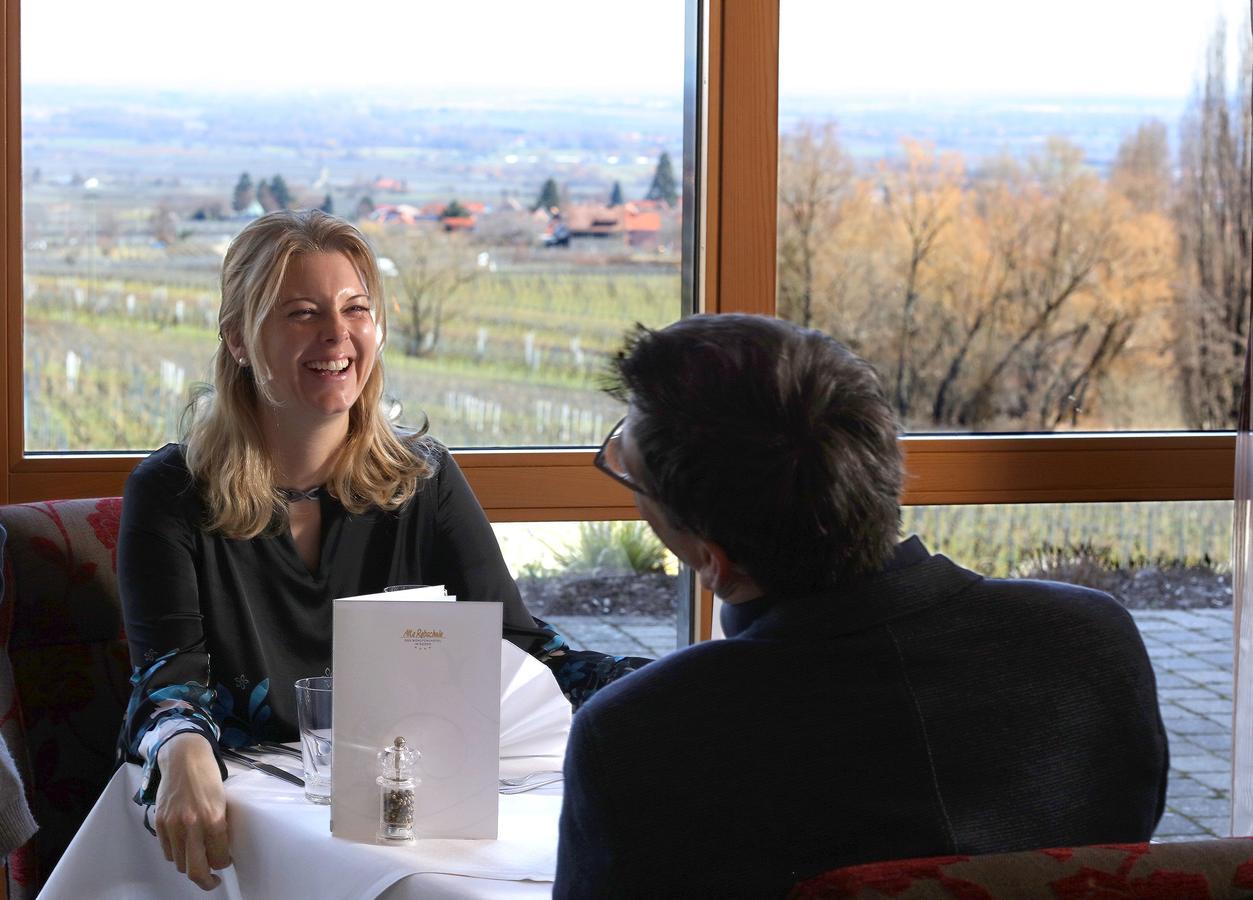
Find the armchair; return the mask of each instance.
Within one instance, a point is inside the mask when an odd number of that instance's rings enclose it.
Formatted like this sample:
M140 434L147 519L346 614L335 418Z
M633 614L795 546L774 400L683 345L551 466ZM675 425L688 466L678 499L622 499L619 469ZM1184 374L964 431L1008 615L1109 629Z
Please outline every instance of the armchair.
M4 552L4 593L0 600L0 732L18 764L40 831L9 857L9 896L15 898L34 897L113 773L115 740L129 693L130 666L117 593L116 547L121 501L117 497L0 506L0 525L9 533Z
M797 885L789 895L790 900L999 900L1089 900L1095 898L1137 898L1141 900L1224 900L1253 897L1253 841L1244 837L1158 844L1144 843L1099 845L971 856L954 856L897 860L844 867L817 876Z

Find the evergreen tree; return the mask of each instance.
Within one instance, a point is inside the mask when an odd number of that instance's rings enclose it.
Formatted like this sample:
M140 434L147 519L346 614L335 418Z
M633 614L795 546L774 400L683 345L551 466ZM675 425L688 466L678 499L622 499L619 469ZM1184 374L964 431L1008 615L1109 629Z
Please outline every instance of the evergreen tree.
M281 175L275 174L270 181L269 188L278 208L289 208L292 200L290 191Z
M533 211L540 209L548 210L554 207L559 207L560 203L559 192L557 184L554 179L550 177L544 183L540 193L532 209Z
M462 205L454 198L443 210L440 215L439 219L454 218L464 218L470 216L469 210Z
M264 178L257 183L256 190L256 200L265 212L269 212L279 208L270 185Z
M368 196L363 196L358 202L356 210L356 218L359 220L368 218L373 213L375 206L373 199Z
M253 184L248 173L244 172L240 176L234 189L231 204L232 209L237 213L242 212L253 202L255 196Z
M332 195L328 192L325 196L319 209L329 215L334 214L333 200Z
M661 200L672 206L678 201L677 183L675 178L671 161L668 153L663 151L660 156L652 183L646 196L650 200Z
M624 202L623 194L620 182L614 181L612 189L609 204L610 208L622 205Z

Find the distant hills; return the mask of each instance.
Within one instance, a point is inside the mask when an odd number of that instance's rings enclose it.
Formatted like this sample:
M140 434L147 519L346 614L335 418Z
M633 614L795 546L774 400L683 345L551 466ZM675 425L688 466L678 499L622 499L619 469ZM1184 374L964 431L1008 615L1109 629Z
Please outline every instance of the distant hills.
M182 91L134 91L30 86L23 93L23 140L26 170L38 169L45 183L66 183L85 172L119 181L177 179L184 184L214 185L245 170L272 170L311 184L326 172L341 185L384 176L406 179L420 193L440 195L449 191L515 192L522 197L552 175L578 189L596 190L603 181L621 180L626 187L645 183L661 150L681 156L682 98L610 98L537 96L507 103L485 96L454 95L438 98L312 92L298 95L212 96ZM815 97L782 99L780 121L785 130L804 120L836 120L843 145L856 160L872 160L899 154L901 137L919 138L974 159L1006 152L1021 158L1033 153L1049 136L1060 135L1083 147L1088 164L1106 171L1121 140L1146 119L1163 120L1172 134L1186 103L1178 98L1036 98L962 101Z

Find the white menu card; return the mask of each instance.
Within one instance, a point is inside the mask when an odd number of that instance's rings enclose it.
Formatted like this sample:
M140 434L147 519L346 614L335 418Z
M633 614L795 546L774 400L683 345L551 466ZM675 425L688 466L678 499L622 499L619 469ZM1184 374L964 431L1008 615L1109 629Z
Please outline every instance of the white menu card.
M502 603L496 602L429 602L447 599L442 587L426 588L334 600L333 638L333 753L332 834L351 840L375 843L380 813L377 754L400 736L422 753L415 774L422 779L415 792L414 836L436 838L497 839L498 829L498 792L500 724Z

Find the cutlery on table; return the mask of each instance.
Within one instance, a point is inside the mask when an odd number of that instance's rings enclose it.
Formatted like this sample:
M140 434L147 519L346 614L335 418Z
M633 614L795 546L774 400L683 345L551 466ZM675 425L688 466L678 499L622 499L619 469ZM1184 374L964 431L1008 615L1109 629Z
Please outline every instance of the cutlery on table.
M301 759L301 751L297 748L291 747L281 743L270 741L260 741L255 744L247 748L250 752L269 752L278 753L291 756L297 759Z
M520 777L499 779L499 786L504 787L517 787L548 776L562 776L564 770L540 770L532 772Z
M238 751L222 746L221 751L225 758L238 762L262 773L276 777L303 788L304 784L303 779L281 768L255 760Z
M504 795L520 794L562 781L564 776L561 772L546 772L544 773L535 773L523 779L517 779L501 780L501 784L497 793ZM520 782L515 784L506 784L505 781L515 781Z

